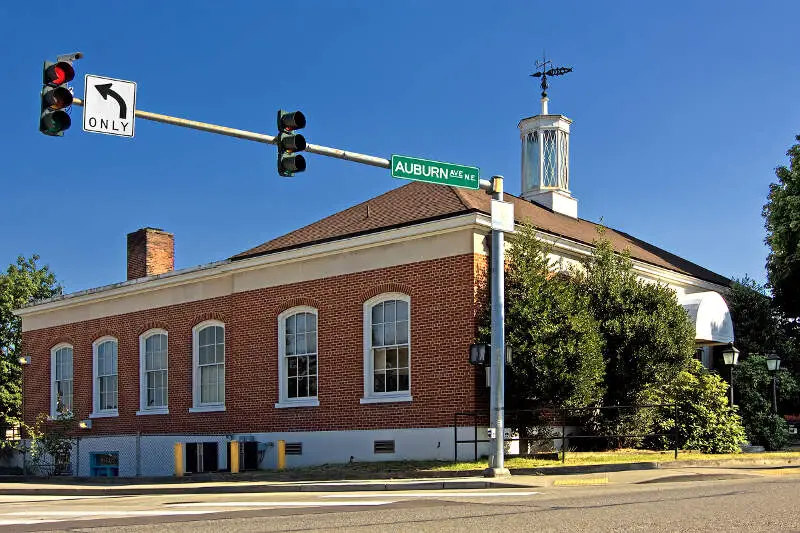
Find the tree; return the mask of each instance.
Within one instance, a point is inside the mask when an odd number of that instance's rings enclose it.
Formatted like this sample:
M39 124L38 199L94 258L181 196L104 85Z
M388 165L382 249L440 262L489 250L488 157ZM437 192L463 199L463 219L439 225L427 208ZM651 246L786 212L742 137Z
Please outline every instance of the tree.
M788 441L788 425L782 417L772 412L772 376L768 370L765 356L752 354L736 367L734 375L734 385L740 399L739 406L747 436L752 444L764 446L768 450L782 449ZM800 390L796 379L787 370L779 370L776 376L779 405L795 398Z
M800 144L795 144L787 152L790 162L789 167L779 166L775 172L779 182L771 184L767 203L763 209L767 234L765 241L770 248L766 266L769 284L777 306L788 316L794 318L800 317ZM800 142L800 134L795 139Z
M21 344L21 319L13 314L13 310L33 301L61 294L62 290L48 266L38 266L39 256L34 255L29 258L18 257L16 263L12 263L4 274L0 274L0 442L2 442L7 428L15 426L21 419L21 373L19 358L24 354Z
M683 371L694 353L694 329L685 311L678 303L674 291L664 284L646 282L639 279L633 269L632 261L627 253L617 254L608 240L598 240L590 256L583 261L583 269L574 272L581 293L587 295L591 313L597 321L604 341L605 379L604 405L631 405L648 402Z
M735 280L726 296L734 326L736 345L741 351L741 359L745 360L752 354L764 354L775 353L781 357L781 366L797 379L800 368L800 344L796 320L787 319L775 305L766 288L746 276L743 280ZM781 411L785 413L800 413L800 398L796 395L784 398Z
M567 276L555 275L544 243L537 239L535 228L524 224L511 240L505 284L506 342L512 349L513 357L506 380L506 405L512 409L537 408L547 406L582 406L596 404L602 396L603 363L601 350L602 342L595 322L589 313L587 299ZM479 337L484 342L490 342L490 311L487 305L482 315Z

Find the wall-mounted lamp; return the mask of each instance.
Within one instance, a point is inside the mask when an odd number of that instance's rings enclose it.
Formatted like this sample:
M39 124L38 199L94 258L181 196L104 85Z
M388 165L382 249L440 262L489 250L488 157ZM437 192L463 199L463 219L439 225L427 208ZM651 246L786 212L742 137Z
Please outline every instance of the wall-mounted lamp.
M86 420L81 420L79 423L79 428L84 429L91 429L92 427L92 420L88 419Z

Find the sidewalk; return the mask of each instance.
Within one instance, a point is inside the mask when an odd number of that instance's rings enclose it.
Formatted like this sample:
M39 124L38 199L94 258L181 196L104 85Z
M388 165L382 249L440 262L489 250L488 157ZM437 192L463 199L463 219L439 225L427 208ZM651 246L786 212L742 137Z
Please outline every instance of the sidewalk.
M557 486L621 483L650 483L662 480L682 481L705 477L724 478L764 475L765 467L784 473L800 475L800 464L795 460L742 459L720 461L692 461L602 464L598 465L571 466L513 470L510 478L485 478L477 471L445 472L447 477L421 477L410 479L374 479L311 481L262 481L238 478L233 475L211 481L186 478L115 479L112 483L84 478L70 478L43 480L12 480L10 475L0 478L0 495L107 496L173 494L312 492L430 490L459 490L505 488L539 488Z

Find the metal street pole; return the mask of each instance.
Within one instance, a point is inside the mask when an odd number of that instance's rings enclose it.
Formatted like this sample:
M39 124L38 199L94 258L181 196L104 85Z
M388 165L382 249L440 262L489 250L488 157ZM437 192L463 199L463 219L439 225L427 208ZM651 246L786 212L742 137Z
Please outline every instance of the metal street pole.
M490 440L491 451L490 464L484 475L491 477L508 476L509 472L504 466L504 377L505 355L504 320L504 234L502 230L492 228L491 281L491 383L490 408L491 416L494 425L494 438ZM503 176L492 176L492 195L494 200L503 201Z
M778 410L777 409L777 404L776 383L776 376L777 372L773 372L772 380L773 404L773 412L777 414Z
M134 113L136 117L143 119L207 132L267 144L275 144L276 140L274 136L238 129L176 117L136 109ZM307 144L305 152L383 168L391 168L391 161L387 159L314 144ZM488 192L491 191L492 182L484 179L479 179L479 188ZM74 98L72 104L83 108L84 103L80 98Z
M731 407L734 405L734 401L733 380L733 370L734 366L733 363L730 367L730 405Z

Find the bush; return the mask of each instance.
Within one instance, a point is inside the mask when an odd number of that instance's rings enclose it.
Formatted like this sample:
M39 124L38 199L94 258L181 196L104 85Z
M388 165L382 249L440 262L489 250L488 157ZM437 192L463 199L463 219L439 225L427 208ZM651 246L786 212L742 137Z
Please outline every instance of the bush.
M665 408L661 410L654 427L654 433L671 433L678 423L678 446L682 449L698 450L704 453L735 453L740 451L740 446L746 437L741 418L735 409L730 406L728 400L728 385L720 376L703 368L699 361L692 360L680 374L672 385L668 386L661 398L664 403L675 404L677 408ZM657 437L652 444L662 448L670 448L675 445L671 437Z

